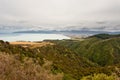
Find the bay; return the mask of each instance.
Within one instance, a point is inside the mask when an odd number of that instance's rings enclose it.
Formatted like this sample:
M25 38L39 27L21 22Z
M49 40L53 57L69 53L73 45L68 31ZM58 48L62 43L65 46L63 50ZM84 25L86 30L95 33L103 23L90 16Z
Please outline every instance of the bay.
M17 33L18 34L14 33L10 33L12 34L0 34L0 40L9 41L9 42L16 41L37 41L50 40L60 40L65 39L69 39L71 38L64 35L60 34L41 34L43 33L38 34L28 33L30 34L26 34L22 33L24 34L20 33L21 34Z

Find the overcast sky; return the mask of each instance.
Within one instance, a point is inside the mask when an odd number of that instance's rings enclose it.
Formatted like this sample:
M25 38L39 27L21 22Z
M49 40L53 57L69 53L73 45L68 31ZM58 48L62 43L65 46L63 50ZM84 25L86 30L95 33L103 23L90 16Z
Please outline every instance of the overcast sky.
M3 25L21 25L39 27L37 26L44 28L42 27L55 28L60 27L62 28L70 26L74 26L83 27L83 26L90 27L98 27L97 25L103 24L106 25L111 25L112 27L117 26L115 27L119 27L120 23L120 0L0 0L0 24Z

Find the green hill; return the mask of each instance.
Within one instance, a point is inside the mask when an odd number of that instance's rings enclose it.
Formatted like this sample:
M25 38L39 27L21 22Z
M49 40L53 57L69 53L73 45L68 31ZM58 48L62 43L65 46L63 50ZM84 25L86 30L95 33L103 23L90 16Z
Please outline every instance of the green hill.
M53 80L56 79L57 76L60 76L59 80L80 80L82 77L95 74L97 75L93 77L95 77L100 74L101 76L102 72L104 75L111 75L114 73L118 76L120 76L119 74L120 68L120 40L119 36L114 35L114 38L113 36L108 38L101 38L96 35L93 37L89 37L81 41L79 40L55 40L49 41L55 44L53 45L48 45L41 47L29 48L31 47L23 47L19 45L13 45L9 44L9 42L0 41L0 55L7 56L5 57L9 60L6 60L11 62L11 58L10 61L8 57L10 54L10 58L12 55L12 60L14 60L13 62L17 65L22 65L24 67L29 60L32 60L32 64L35 65L33 68L36 66L40 66L44 72L46 75L51 76L52 74L51 80L52 80L52 77L54 78ZM14 63L12 67L15 69L9 69L18 71L20 67L19 66L16 70L16 66L15 67ZM27 73L28 72L25 72L27 68L22 68L21 72L22 70L25 74L23 75L26 76ZM36 75L40 72L39 71L35 73L37 78L38 77L40 76ZM5 74L4 73L5 78L9 76ZM18 61L20 63L18 64L14 61ZM6 73L9 73L9 70L6 70ZM29 71L28 74L31 74L31 71ZM13 77L11 76L9 77L13 79ZM45 65L49 65L50 66L45 66ZM9 75L12 75L11 72ZM8 65L10 64L6 64L4 65ZM20 73L20 74L21 75L23 73ZM45 73L47 71L49 72ZM31 64L30 62L29 65ZM1 77L1 73L0 75Z
M108 65L116 64L120 63L120 38L113 38L111 39L103 40L93 43L88 49L86 54L84 55L87 57L92 61L97 63L103 66Z
M120 34L97 34L92 36L91 36L88 38L92 37L90 38L94 37L102 39L107 39L111 38L120 37Z
M64 73L65 79L67 78L74 79L80 79L82 76L90 74L90 72L94 73L94 70L88 71L86 71L86 69L91 67L92 68L97 67L95 68L99 67L94 63L85 58L84 58L73 52L69 49L66 48L62 46L56 45L48 45L44 47L40 47L32 49L28 47L29 48L25 48L17 45L11 45L7 42L5 42L1 41L0 44L0 52L5 53L7 53L13 55L18 55L18 60L19 60L24 63L25 61L26 63L25 59L26 57L31 58L32 58L35 63L38 62L41 66L45 64L45 61L43 60L47 60L52 62L51 68L51 72L56 75L56 74L60 73ZM97 71L96 69L95 71Z
M115 64L119 64L120 62L120 37L117 35L102 34L98 34L98 35L93 36L85 39L84 41L70 40L56 41L52 41L59 45L65 46L66 47L70 49L75 52L81 56L88 58L89 60L98 64L102 66L110 65ZM111 36L109 38L105 36L107 35ZM105 38L97 37L100 36L101 36Z

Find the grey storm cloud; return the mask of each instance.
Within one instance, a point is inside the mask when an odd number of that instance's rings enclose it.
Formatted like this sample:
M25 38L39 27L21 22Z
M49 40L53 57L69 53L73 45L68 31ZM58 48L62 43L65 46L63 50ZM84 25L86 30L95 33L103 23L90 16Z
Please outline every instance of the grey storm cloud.
M80 24L82 23L83 26L87 26L89 27L93 26L97 26L89 22L97 23L98 25L100 24L104 24L107 22L112 22L116 24L117 25L119 24L120 16L120 0L0 0L0 24L7 25L19 25L34 26L45 27L46 24L50 29L50 27L55 28L60 25L63 29L66 26L77 26L81 27ZM92 26L88 26L89 25L91 25ZM83 25L84 24L86 25Z

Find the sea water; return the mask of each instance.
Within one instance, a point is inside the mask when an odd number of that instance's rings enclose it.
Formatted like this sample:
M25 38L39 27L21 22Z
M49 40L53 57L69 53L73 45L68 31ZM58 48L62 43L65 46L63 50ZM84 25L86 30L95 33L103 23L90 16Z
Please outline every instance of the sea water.
M10 33L12 34L0 34L0 40L9 41L9 42L14 41L37 41L50 40L59 40L66 39L70 39L70 37L60 34L40 34L42 33L38 34L32 34L34 33L28 34L22 34L18 33L20 34L16 33L18 34L14 33Z

